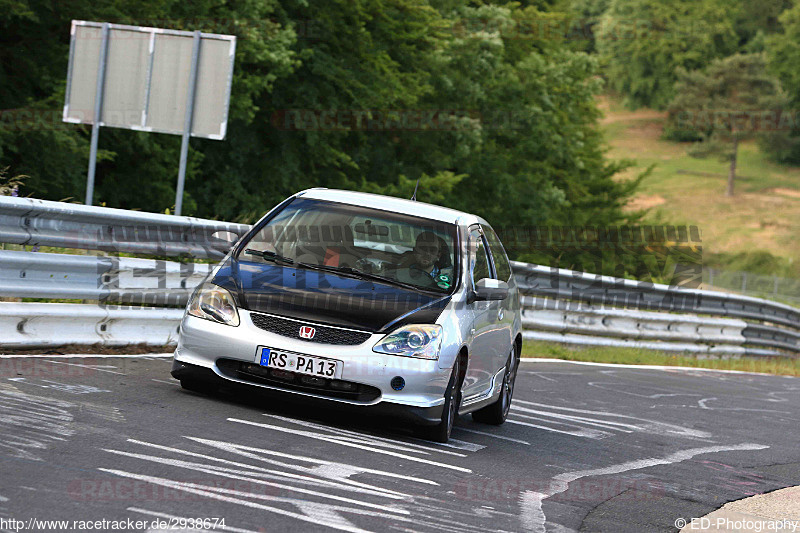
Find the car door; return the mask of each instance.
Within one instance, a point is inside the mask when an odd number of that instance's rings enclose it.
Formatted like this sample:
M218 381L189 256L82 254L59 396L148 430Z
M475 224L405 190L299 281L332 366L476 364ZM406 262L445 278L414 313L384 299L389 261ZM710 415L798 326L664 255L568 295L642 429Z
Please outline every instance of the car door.
M471 339L469 347L469 359L463 387L463 403L489 392L492 378L499 367L497 363L500 351L498 344L497 324L498 318L498 301L475 301L469 298L467 307L472 316ZM493 277L492 268L487 246L480 226L476 225L469 228L469 272L467 283L470 290L474 289L475 285L480 279Z
M501 301L497 301L497 327L496 332L498 336L497 345L500 349L498 354L500 358L499 366L505 363L513 342L514 328L518 297L517 291L509 291L509 297ZM495 278L508 283L511 288L512 284L511 278L513 273L507 255L501 242L491 227L482 223L483 234L487 244Z

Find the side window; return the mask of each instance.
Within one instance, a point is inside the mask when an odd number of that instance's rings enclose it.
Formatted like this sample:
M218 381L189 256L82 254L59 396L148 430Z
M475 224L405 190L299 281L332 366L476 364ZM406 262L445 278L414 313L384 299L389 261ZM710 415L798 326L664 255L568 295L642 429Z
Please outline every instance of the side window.
M511 277L512 271L508 258L502 245L499 239L490 226L481 225L489 245L497 274L497 279L504 281L508 281Z
M471 262L470 262L472 282L475 283L481 279L491 277L491 273L488 258L481 233L477 230L470 231L471 255Z

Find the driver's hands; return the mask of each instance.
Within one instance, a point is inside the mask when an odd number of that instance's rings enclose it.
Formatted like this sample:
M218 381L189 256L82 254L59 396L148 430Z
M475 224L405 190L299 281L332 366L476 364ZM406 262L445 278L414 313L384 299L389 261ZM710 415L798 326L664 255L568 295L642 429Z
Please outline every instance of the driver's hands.
M436 287L436 282L429 273L415 266L412 266L407 269L409 277L411 278L413 284L424 287Z

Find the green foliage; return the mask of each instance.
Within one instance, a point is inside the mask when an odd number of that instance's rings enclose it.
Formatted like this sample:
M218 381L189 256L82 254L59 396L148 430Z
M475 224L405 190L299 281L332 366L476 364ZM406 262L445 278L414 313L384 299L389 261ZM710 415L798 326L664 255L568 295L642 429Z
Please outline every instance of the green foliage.
M776 120L765 115L765 110L783 108L786 98L777 79L767 74L764 54L737 54L726 58L713 61L705 71L698 70L692 71L678 70L677 95L670 105L670 112L676 123L675 129L697 131L702 140L690 147L689 154L696 157L718 156L722 161L731 161L731 173L728 194L732 196L738 145L740 141L752 138Z
M72 18L237 34L238 39L227 139L223 142L197 139L191 141L183 213L227 220L252 221L289 194L308 187L338 187L409 197L419 178L419 200L477 212L496 226L558 224L623 224L633 219L621 210L638 182L612 179L628 163L606 161L595 99L601 88L598 59L569 49L568 37L527 31L543 22L561 24L566 15L549 12L551 1L527 2L448 0L334 0L312 3L301 0L196 1L150 0L134 4L113 0L100 3L76 0L67 8L51 1L0 0L0 27L6 43L21 43L22 56L10 46L0 47L0 75L15 82L0 97L0 109L31 108L56 111L51 128L0 128L0 162L31 176L24 191L43 198L83 197L90 128L60 123L69 43L69 22ZM101 130L95 201L114 207L163 212L174 204L180 137L105 128ZM568 253L551 260L574 266L580 261ZM436 116L432 124L420 120L420 116ZM403 126L414 115L419 126Z
M705 266L727 271L745 272L762 275L773 275L791 278L800 275L800 265L793 264L791 260L784 257L776 256L765 250L754 250L745 252L731 253L722 253L705 256L704 261Z
M800 165L800 124L798 120L800 116L800 3L782 13L779 19L784 31L767 37L765 48L768 59L770 71L777 76L788 93L789 101L786 107L787 115L794 118L794 127L777 131L763 139L762 148L776 160L780 162Z
M18 193L19 189L24 183L27 176L20 175L16 176L7 176L8 168L0 169L0 196L12 196Z
M582 49L588 52L597 52L597 44L595 38L595 34L599 28L599 25L612 0L572 0L570 4L570 11L575 17L574 24L584 30L586 39L582 42L583 46Z
M605 73L611 87L625 97L627 105L633 108L643 106L664 109L675 95L676 70L680 67L689 70L703 68L714 59L726 56L736 50L738 43L729 3L721 0L667 0L660 2L649 0L613 0L602 19L597 37L597 48L607 66Z
M743 0L736 4L732 11L735 28L740 40L740 46L751 53L762 51L764 37L778 31L780 27L779 18L784 11L792 7L794 2L790 0L761 0L754 2Z

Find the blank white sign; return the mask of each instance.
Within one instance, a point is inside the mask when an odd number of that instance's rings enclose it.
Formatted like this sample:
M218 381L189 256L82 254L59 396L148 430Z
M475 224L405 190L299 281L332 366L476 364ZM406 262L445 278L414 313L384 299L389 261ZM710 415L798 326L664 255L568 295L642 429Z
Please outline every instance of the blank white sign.
M110 24L106 60L100 125L147 131L176 134L183 134L187 103L193 44L193 32ZM191 132L191 136L215 139L225 139L235 50L235 36L201 33ZM93 124L102 36L102 23L73 21L66 97L63 120L67 122Z

